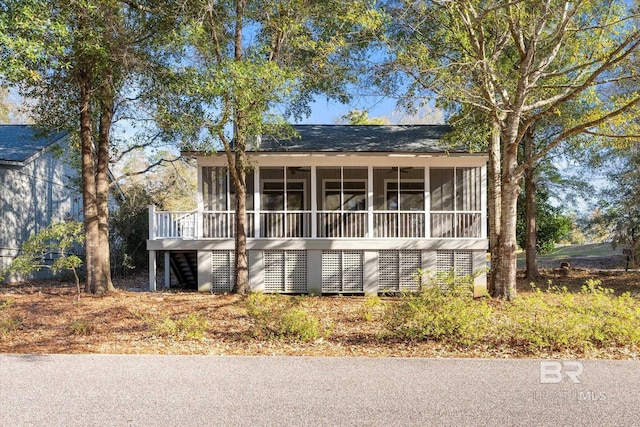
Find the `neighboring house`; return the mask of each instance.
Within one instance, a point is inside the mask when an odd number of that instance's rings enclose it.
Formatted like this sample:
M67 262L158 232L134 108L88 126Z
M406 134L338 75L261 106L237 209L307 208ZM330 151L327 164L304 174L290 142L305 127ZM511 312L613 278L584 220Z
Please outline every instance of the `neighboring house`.
M438 142L450 127L442 125L389 126L315 125L295 125L299 137L288 140L262 140L258 151L250 153L254 168L247 175L247 240L250 283L253 290L284 293L370 293L418 289L417 272L453 272L457 275L476 274L476 291L486 288L487 219L486 214L486 154L443 149ZM159 212L150 207L150 235L146 246L150 253L150 290L156 290L158 260L164 263L164 283L169 283L172 271L178 282L196 286L201 291L223 292L231 290L234 276L234 196L224 153L209 155L191 152L182 154L196 157L198 165L198 209L194 212Z
M0 268L6 267L17 255L23 242L31 235L38 232L53 222L71 218L81 220L82 210L82 197L78 187L70 178L77 175L76 170L69 165L68 138L64 132L42 137L35 126L27 125L0 125ZM46 277L49 272L44 269L38 277ZM6 279L10 281L20 279L14 276Z

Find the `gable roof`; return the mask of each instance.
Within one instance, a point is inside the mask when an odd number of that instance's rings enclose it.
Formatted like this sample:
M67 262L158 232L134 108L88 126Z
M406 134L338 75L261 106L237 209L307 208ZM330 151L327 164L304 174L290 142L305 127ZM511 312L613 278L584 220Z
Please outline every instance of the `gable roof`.
M40 152L45 148L57 142L67 134L60 132L45 136L39 133L40 129L33 125L0 125L0 164L21 165L29 161L32 157Z
M271 137L263 137L259 145L258 151L273 152L376 152L441 153L447 152L460 153L469 151L461 147L453 148L442 145L440 141L452 128L447 125L292 125L299 137L279 139Z

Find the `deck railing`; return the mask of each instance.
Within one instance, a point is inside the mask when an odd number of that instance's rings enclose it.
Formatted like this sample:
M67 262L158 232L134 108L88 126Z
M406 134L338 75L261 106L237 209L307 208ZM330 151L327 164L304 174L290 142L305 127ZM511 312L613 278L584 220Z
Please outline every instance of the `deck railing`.
M312 211L262 211L258 214L253 211L248 211L246 225L247 237L254 238L257 231L260 238L427 238L481 238L481 214L477 212L435 212L413 211L373 211L370 223L369 211L316 211L314 231ZM169 212L156 211L152 205L149 212L149 239L192 239L199 238L226 239L235 237L235 211ZM259 223L255 224L258 217Z

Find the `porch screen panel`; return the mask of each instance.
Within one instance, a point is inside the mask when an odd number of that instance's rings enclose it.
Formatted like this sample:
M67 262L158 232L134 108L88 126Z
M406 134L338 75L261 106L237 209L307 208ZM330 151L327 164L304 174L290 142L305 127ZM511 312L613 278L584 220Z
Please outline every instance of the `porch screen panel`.
M204 209L207 211L224 211L228 209L227 202L227 191L228 187L227 176L227 167L202 167L203 190L202 188L203 195Z
M211 292L230 292L232 289L232 285L234 282L234 251L222 250L215 250L211 252Z

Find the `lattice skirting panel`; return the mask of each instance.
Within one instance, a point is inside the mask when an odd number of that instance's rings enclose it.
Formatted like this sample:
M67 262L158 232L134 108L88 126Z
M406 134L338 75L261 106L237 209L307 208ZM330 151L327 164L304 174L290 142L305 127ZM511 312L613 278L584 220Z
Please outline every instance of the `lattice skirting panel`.
M214 250L211 254L211 292L230 292L232 289L235 277L234 272L234 251L224 250Z
M308 291L307 282L307 252L303 250L265 250L264 255L265 275L264 279L265 285L265 292L277 292L304 293Z
M363 270L364 255L362 251L340 251L328 250L322 252L322 293L358 293L363 292L364 287Z
M441 250L437 251L436 272L439 278L439 284L444 284L447 280L444 276L453 273L454 277L461 277L473 275L473 251L467 251Z
M419 284L417 278L418 269L422 268L422 251L418 250L380 250L378 256L379 291L387 291L397 291L404 290L413 291L418 290Z

